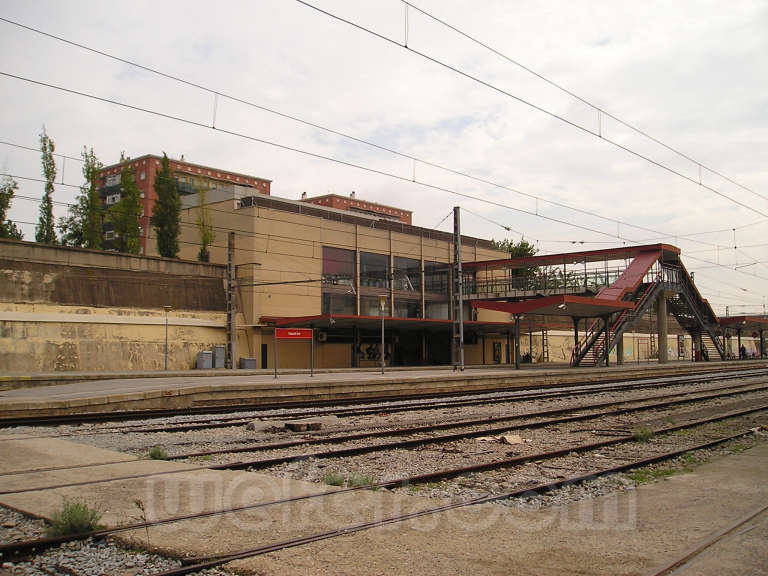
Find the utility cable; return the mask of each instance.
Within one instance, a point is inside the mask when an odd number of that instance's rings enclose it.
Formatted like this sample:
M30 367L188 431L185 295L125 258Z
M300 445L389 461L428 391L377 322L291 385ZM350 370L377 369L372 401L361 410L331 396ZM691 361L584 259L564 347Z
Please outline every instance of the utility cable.
M768 218L768 213L763 212L677 170L630 148L599 133L568 119L561 115L536 104L454 66L388 37L362 25L337 15L303 0L295 0L300 4L338 21L353 27L391 44L397 46L439 66L466 78L478 84L536 110L576 129L605 141L618 148L634 156L701 187L748 210Z
M515 207L496 201L483 198L416 179L377 169L272 141L242 133L213 126L197 121L103 97L1 71L0 75L10 78L74 95L140 112L197 127L203 128L288 151L354 168L371 173L418 185L427 188L514 211L612 238L617 238L635 243L638 241L616 234L609 233L586 226Z
M656 234L664 234L663 232L632 224L615 218L609 217L587 210L525 192L458 170L399 151L301 118L261 105L179 77L88 46L8 19L0 17L0 20L46 37L140 69L151 73L212 94L217 98L221 97L306 125L401 157L494 187L515 193L522 196L614 223L620 225L650 232Z
M679 156L687 160L693 164L710 172L764 200L768 200L768 196L763 195L714 169L698 161L676 148L669 145L634 125L620 118L594 103L568 89L538 72L474 37L445 21L405 0L403 0L404 4L445 27L527 72L595 110L601 114L615 121Z

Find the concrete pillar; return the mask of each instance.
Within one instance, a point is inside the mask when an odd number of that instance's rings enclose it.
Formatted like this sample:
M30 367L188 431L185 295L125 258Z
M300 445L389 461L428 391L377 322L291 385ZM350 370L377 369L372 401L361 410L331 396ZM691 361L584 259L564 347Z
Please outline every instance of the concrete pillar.
M693 350L692 355L692 361L702 361L701 352L701 340L702 336L699 332L698 334L694 334L692 338L693 342L692 346Z
M624 348L623 335L617 339L616 344L616 355L617 365L623 365L624 361Z
M509 364L511 363L511 335L509 331L506 334L506 363Z
M574 328L574 347L578 347L579 341L579 334L578 329L579 321L580 319L576 317L572 317L573 324Z
M657 302L657 312L658 334L658 344L657 348L658 352L658 359L659 363L664 363L668 362L668 337L667 308L666 295L663 293L659 295Z

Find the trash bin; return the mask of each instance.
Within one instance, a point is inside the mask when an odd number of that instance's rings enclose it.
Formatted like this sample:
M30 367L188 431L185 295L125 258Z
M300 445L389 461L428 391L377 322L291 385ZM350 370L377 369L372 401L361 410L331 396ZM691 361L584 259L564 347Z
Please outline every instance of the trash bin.
M239 369L258 369L257 360L256 358L241 357L239 360Z
M213 368L225 368L226 356L226 347L223 345L216 345L213 349Z
M210 351L200 351L197 356L196 369L211 369L213 362L213 353Z

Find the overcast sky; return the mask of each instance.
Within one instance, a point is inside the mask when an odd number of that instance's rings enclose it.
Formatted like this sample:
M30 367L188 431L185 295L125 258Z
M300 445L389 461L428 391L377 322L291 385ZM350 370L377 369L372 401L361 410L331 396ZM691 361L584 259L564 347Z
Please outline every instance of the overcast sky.
M345 193L414 211L414 224L434 228L456 204L463 207L463 233L486 238L527 238L545 253L614 246L633 241L672 243L683 249L683 260L718 313L761 313L765 307L768 283L768 2L548 2L420 0L417 6L618 117L759 194L752 193L704 169L701 181L730 199L698 185L698 165L637 134L580 101L410 8L407 46L490 84L492 89L403 48L406 32L404 3L394 0L310 0L314 4L396 41L389 43L291 0L236 2L50 2L1 0L2 17L165 72L218 91L500 185L494 186L451 174L219 96L215 112L215 127L412 179L497 203L490 204L216 131L0 76L0 140L35 148L43 124L62 155L78 156L85 144L107 165L118 161L121 150L131 157L154 152L273 180L272 194L295 199L302 194ZM0 72L26 77L210 126L214 116L214 94L166 79L0 21ZM0 169L19 176L41 177L39 154L0 144ZM10 218L36 223L37 204L16 198ZM78 186L82 181L79 163L58 159L60 180ZM687 181L588 132L597 132L696 181ZM19 195L41 197L42 184L19 179ZM59 185L54 199L71 203L78 189ZM552 205L547 199L628 223L623 224ZM510 97L521 98L585 129L577 128ZM34 225L23 224L26 240L34 238ZM439 228L450 230L449 218Z

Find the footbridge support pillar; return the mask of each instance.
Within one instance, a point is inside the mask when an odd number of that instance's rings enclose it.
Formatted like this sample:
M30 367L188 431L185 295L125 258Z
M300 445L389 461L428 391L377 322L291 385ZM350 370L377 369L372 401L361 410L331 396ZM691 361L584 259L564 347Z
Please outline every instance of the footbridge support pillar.
M662 292L657 299L657 312L658 334L658 344L657 348L658 352L658 363L668 363L668 340L667 305L666 294Z

